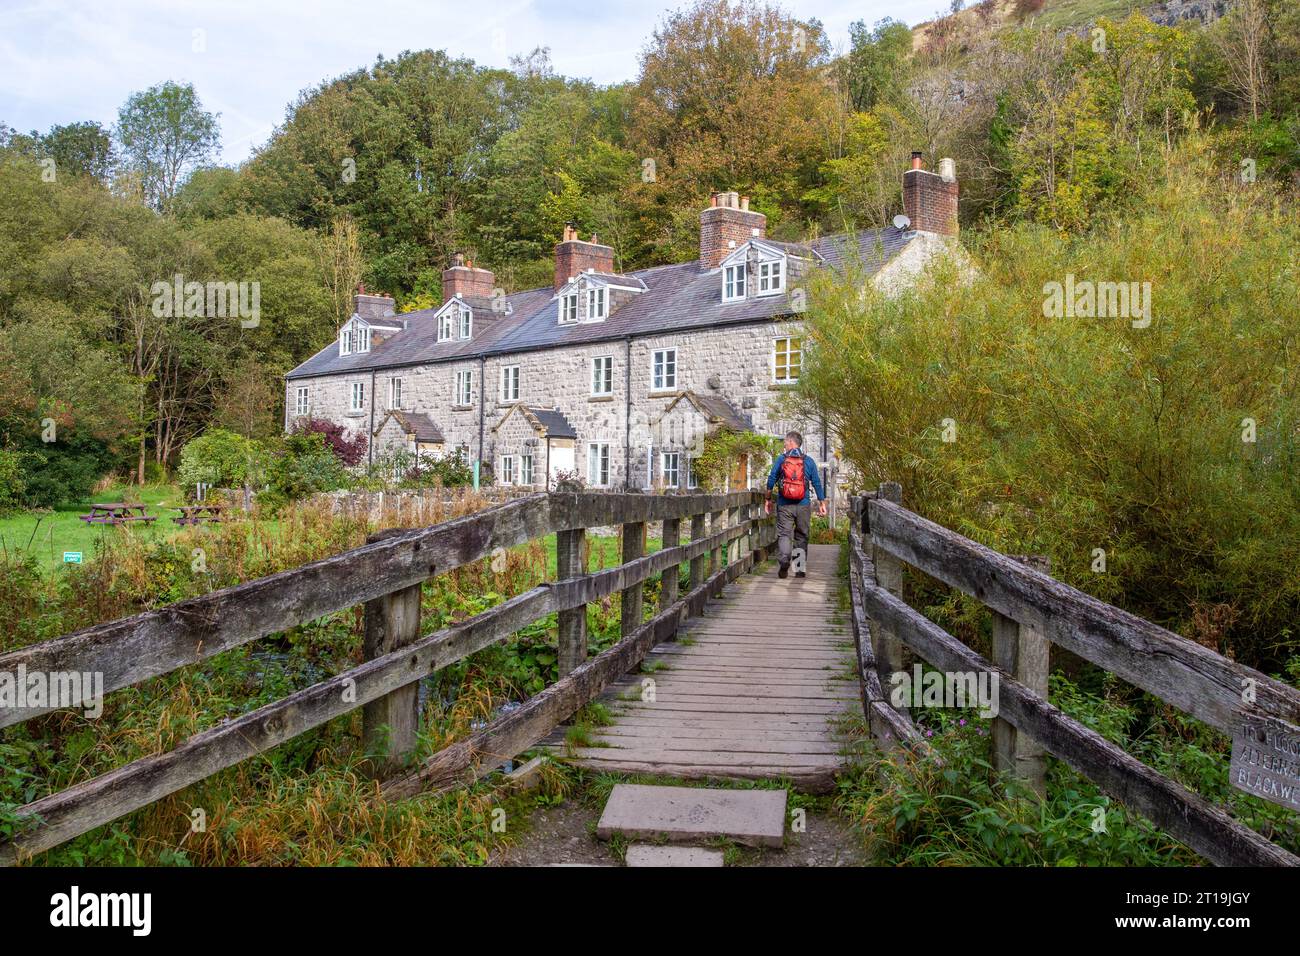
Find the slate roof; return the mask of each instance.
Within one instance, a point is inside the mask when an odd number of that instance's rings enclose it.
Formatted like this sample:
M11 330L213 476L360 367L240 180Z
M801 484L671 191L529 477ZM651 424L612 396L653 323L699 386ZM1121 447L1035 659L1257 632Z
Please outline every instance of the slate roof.
M577 432L564 415L557 410L543 409L529 406L529 410L545 429L545 437L558 438L577 438Z
M435 317L440 308L401 314L407 328L373 344L369 352L340 357L336 340L286 375L290 379L407 366L603 341L643 335L758 322L793 314L786 294L723 303L721 297L721 280L718 270L700 272L698 260L648 268L618 278L634 278L644 283L647 290L632 297L603 321L560 324L552 286L507 295L511 313L493 312L490 299L467 299L474 313L472 338L438 342ZM762 240L804 255L809 247L830 267L841 271L850 263L859 264L865 276L872 276L917 236L916 230L888 227L828 237L800 245Z
M665 408L659 419L668 415L679 402L687 401L691 404L712 423L720 424L734 431L743 431L752 430L753 426L752 420L740 412L728 401L720 396L702 395L689 389L677 397Z
M390 410L388 415L396 419L406 434L414 437L417 442L443 443L445 439L440 427L425 413L418 413ZM375 434L383 427L381 423Z

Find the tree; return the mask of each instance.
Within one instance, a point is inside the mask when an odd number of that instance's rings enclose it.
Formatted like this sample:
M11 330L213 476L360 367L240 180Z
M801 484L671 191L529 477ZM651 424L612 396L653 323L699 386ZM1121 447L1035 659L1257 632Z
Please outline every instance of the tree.
M1222 60L1230 93L1247 109L1253 121L1258 121L1263 111L1267 108L1271 90L1271 77L1268 63L1270 41L1268 12L1264 0L1236 0L1224 17L1211 28L1211 36Z
M160 211L167 212L185 176L215 155L220 143L218 115L204 111L192 85L169 81L131 95L119 112L116 135L121 145L125 162L139 176L146 201Z
M110 180L114 164L114 155L110 131L95 122L89 121L52 127L40 140L41 151L54 160L57 172L91 177L106 185Z
M885 17L869 30L864 21L857 21L850 25L851 48L848 57L848 79L853 109L861 111L871 109L881 102L896 104L904 97L911 70L912 30L905 24Z

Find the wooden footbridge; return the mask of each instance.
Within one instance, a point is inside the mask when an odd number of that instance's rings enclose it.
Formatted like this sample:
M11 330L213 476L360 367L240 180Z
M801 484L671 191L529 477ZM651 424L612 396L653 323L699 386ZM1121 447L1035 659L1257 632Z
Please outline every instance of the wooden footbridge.
M766 558L776 535L755 491L716 495L656 495L570 491L526 497L432 527L383 532L359 548L298 568L0 655L0 673L98 673L107 694L360 603L365 606L364 664L201 732L170 751L144 758L17 808L18 825L0 837L0 863L14 863L139 809L358 708L383 800L467 785L544 742L561 749L560 725L603 694L617 715L570 758L589 767L687 777L773 777L820 790L846 758L838 718L849 711L864 719L876 746L908 748L918 760L934 759L904 708L893 705L884 689L912 655L947 673L996 673L1000 678L993 750L998 768L1040 789L1047 754L1052 754L1215 864L1296 864L1296 858L1211 803L1145 765L1046 702L1049 646L1058 644L1226 733L1237 736L1245 725L1286 729L1300 722L1300 692L1056 581L1032 563L1003 556L905 510L896 484L855 499L849 542L848 610L841 611L833 548L811 548L809 577L779 580ZM551 615L556 615L560 679L465 739L417 762L418 681ZM437 575L553 533L557 540L558 577L472 617L426 635L420 621L422 583ZM903 563L982 600L993 612L993 660L988 662L902 601ZM621 604L621 639L599 655L588 655L586 604L617 593ZM590 574L584 543L588 528L622 525L622 564ZM52 708L0 706L0 729L38 717ZM648 524L661 526L662 548L646 554ZM644 607L645 583L660 580L658 606Z

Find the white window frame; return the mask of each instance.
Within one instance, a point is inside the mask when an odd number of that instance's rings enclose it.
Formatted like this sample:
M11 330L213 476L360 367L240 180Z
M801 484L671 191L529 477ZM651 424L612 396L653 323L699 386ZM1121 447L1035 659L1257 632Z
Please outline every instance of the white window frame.
M439 317L439 324L437 342L447 341L452 339L456 320L452 311L448 310Z
M677 451L661 452L660 461L661 478L665 487L677 489L682 487L681 482L682 478L681 465L682 454ZM667 480L671 469L672 481ZM670 470L670 459L672 463Z
M587 446L587 464L588 484L592 487L608 487L611 479L610 442L589 442Z
M758 284L757 295L764 296L778 294L784 290L784 281L785 275L784 260L776 259L759 263L758 272Z
M772 379L775 384L794 384L798 382L802 369L802 363L803 349L801 336L789 335L775 337L773 341L772 358ZM784 377L779 374L777 358L780 351L779 347L782 342L786 342L786 373ZM793 364L791 360L792 354L798 354L798 371L795 375L790 374ZM791 343L798 343L797 346Z
M535 483L534 460L532 453L524 453L519 456L519 485L530 486Z
M347 356L351 354L352 350L352 331L349 327L340 331L339 342L340 356Z
M722 297L724 302L739 301L746 298L747 275L747 265L744 261L725 266L723 270L723 280Z
M453 398L453 404L457 406L469 406L473 404L473 371L466 369L456 371L455 386L455 392Z
M515 455L501 455L499 463L499 479L501 484L506 485L511 485L515 484Z
M579 322L579 296L576 291L565 294L561 297L560 304L560 314L559 321L563 324L569 324Z
M699 487L696 477L695 470L695 457L687 455L685 459L686 479L688 489Z
M612 396L614 392L613 381L613 355L608 355L593 357L591 368L591 396L596 397ZM598 389L598 385L607 387Z
M349 410L352 412L361 412L365 410L366 390L366 382L352 382L350 392L350 401Z
M651 377L651 392L675 391L678 386L678 350L675 346L652 350ZM668 371L671 364L671 378ZM671 363L668 358L671 352Z
M295 402L295 413L296 417L307 417L310 413L310 390L309 386L298 386L296 389Z
M520 389L520 365L515 365L501 366L500 387L500 401L503 403L518 402Z
M607 290L602 286L589 288L587 292L587 321L600 321L606 318L608 301Z
M389 381L389 395L388 406L389 410L401 410L403 406L404 379L401 377L391 377Z
M459 338L464 340L472 338L472 320L473 314L471 309L467 307L462 307L458 319L458 326Z

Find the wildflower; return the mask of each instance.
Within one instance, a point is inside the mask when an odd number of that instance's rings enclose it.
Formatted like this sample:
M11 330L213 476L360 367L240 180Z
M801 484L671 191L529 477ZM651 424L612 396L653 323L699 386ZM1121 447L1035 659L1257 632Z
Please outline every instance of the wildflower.
M966 725L966 721L964 718L960 718L958 722L959 727L960 726L964 726Z

